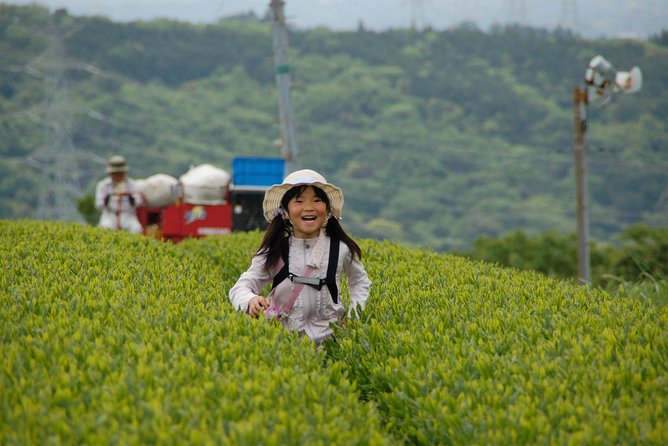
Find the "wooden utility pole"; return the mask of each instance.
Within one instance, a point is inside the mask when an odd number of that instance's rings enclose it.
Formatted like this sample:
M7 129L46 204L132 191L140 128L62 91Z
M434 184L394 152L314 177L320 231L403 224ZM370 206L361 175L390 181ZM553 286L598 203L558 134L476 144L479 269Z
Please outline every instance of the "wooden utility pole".
M292 66L289 62L288 47L288 36L284 12L284 0L271 0L270 6L273 13L273 36L274 68L276 83L278 91L278 104L281 134L280 140L282 157L285 161L285 175L297 169L297 156L298 152L295 127L295 114L291 96Z
M576 87L573 92L574 157L575 161L577 224L577 252L578 282L582 285L590 285L589 225L587 211L587 180L586 151L587 109L590 99L603 105L607 104L616 93L633 93L640 90L642 83L642 74L639 67L634 67L628 72L618 71L600 54L591 59L584 75L585 88Z
M578 283L582 285L588 285L590 281L589 225L587 211L587 178L586 155L586 129L587 125L586 110L588 101L586 89L575 87L573 94L573 106L574 144L573 148L575 163L576 191L577 233L577 253Z

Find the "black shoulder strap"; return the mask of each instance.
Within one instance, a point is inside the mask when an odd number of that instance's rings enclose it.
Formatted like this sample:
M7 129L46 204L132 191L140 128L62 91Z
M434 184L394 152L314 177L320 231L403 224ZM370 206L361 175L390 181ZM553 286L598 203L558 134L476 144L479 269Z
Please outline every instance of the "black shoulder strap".
M338 264L339 250L340 240L332 237L330 240L330 246L326 283L334 303L338 303L338 289L336 281L336 272Z
M281 240L281 257L284 263L284 264L280 271L274 276L272 284L272 289L274 288L284 280L288 278L289 270L289 245L288 238L286 237Z

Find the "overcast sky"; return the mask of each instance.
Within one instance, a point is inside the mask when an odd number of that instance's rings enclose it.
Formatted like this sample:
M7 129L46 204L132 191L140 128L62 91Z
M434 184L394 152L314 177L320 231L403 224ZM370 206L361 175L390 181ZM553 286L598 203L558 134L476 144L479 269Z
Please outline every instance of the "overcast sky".
M302 29L323 25L336 30L354 30L361 21L367 29L380 30L390 28L404 28L414 25L421 29L427 26L442 30L469 20L485 31L493 24L515 23L552 30L561 25L587 37L649 37L668 29L668 0L285 0L285 10L289 25ZM265 14L270 0L38 0L9 0L2 3L21 4L39 3L52 9L64 7L73 15L88 15L99 14L116 21L149 20L160 17L198 23L210 23L227 16L253 11L261 17Z

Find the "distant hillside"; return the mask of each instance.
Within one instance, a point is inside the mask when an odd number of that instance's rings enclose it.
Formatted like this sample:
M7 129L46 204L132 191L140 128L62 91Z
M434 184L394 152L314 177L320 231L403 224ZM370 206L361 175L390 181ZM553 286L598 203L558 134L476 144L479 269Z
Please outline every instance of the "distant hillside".
M630 223L668 226L668 53L664 36L651 41L581 39L573 35L521 27L495 28L487 34L469 26L447 31L334 32L324 29L290 33L291 59L295 67L295 101L301 165L317 169L345 191L344 225L357 237L387 238L440 250L462 249L482 235L497 236L518 228L532 234L550 229L572 233L575 223L572 141L572 89L580 83L589 60L600 52L621 70L640 65L646 80L641 93L616 99L605 108L589 107L589 190L592 238L610 242ZM211 163L228 169L233 158L240 155L279 156L274 143L279 134L273 68L271 24L249 15L206 26L164 20L119 24L106 19L51 15L47 9L34 6L17 7L2 4L0 16L0 218L38 218L54 185L79 185L65 192L73 201L93 191L94 182L103 176L103 159L120 152L130 159L132 176L139 178L162 172L178 177L192 164ZM54 147L70 145L80 152L76 159L64 167L49 157Z

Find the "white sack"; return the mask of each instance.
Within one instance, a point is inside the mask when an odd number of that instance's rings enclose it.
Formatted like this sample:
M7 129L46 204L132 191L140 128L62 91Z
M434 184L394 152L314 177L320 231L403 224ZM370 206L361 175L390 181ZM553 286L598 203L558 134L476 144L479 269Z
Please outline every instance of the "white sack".
M203 164L193 167L185 174L181 176L179 180L183 188L184 202L194 204L223 204L225 201L227 190L231 177L227 171L208 164Z
M148 207L163 207L175 203L178 190L178 180L170 175L164 174L157 174L143 180L136 180L139 191L143 193Z

